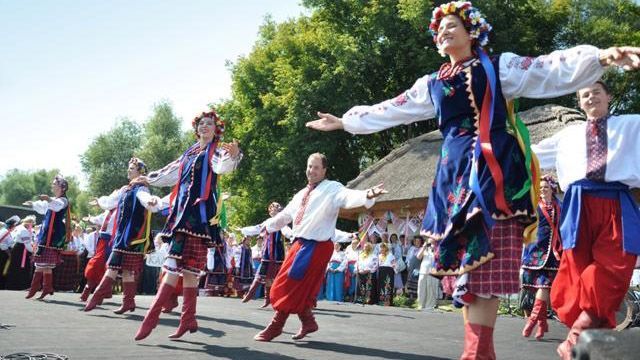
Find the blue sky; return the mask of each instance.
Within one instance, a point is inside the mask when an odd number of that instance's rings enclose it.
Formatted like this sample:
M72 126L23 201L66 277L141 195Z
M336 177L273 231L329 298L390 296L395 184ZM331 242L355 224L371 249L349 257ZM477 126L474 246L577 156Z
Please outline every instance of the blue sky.
M304 13L299 0L183 1L18 1L0 0L0 124L3 150L0 162L0 176L10 169L59 168L65 174L81 177L79 156L97 135L111 128L119 118L125 117L141 122L150 116L154 104L162 100L169 100L178 116L187 122L210 102L229 97L231 80L224 62L249 53L265 16L269 14L278 22Z

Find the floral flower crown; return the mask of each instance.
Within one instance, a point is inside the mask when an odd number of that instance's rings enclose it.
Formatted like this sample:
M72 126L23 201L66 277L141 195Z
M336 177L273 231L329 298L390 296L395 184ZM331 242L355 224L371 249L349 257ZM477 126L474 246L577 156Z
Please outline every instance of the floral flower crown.
M268 211L271 211L273 209L279 212L283 209L282 205L277 202L272 202L268 207Z
M145 175L147 172L147 167L145 163L141 160L139 158L133 157L129 160L129 164L134 164L141 175Z
M60 174L59 174L54 177L54 183L59 186L60 186L64 194L68 189L68 183L66 179Z
M550 187L553 193L554 194L558 193L559 189L559 185L557 181L553 175L551 174L544 174L540 179L541 181L545 181Z
M224 124L218 116L214 109L208 112L204 112L200 115L195 117L192 121L192 126L195 132L197 138L197 127L199 122L204 118L213 118L215 125L215 137L220 139L224 131Z
M452 1L435 8L433 11L429 29L433 37L434 42L437 44L436 40L441 20L448 15L456 15L460 17L466 28L468 28L471 37L477 40L479 45L484 46L488 43L488 36L492 28L478 9L474 7L469 1Z

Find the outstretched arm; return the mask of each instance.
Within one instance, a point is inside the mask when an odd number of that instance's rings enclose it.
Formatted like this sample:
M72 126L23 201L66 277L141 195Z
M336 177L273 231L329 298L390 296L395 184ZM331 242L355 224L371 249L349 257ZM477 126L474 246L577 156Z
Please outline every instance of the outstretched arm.
M388 192L383 188L383 182L367 190L355 190L349 189L343 186L340 188L334 199L334 204L340 208L354 208L362 206L369 208L375 203L375 198Z
M640 67L640 48L628 47L612 48L601 50L593 46L582 45L564 50L558 50L546 55L535 57L520 56L512 53L505 53L500 56L499 65L499 75L504 96L508 99L512 99L520 97L537 98L552 98L572 93L599 80L603 74L606 66L618 66L626 70L636 69Z
M428 84L430 76L426 75L415 82L412 88L392 99L386 100L378 104L369 106L355 106L344 114L341 119L331 114L318 112L319 119L307 123L306 127L321 131L330 131L342 129L353 134L368 134L380 131L394 126L406 124L435 117L436 113L429 94Z

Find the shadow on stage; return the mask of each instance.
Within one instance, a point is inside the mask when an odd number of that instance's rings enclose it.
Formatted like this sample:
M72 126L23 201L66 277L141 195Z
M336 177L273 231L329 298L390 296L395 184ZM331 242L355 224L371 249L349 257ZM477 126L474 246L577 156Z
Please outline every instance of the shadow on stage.
M418 354L406 353L397 351L393 351L357 346L341 343L314 341L287 343L302 348L326 351L331 351L336 353L361 356L369 356L387 359L408 360L449 360L449 358L440 357Z
M138 344L138 346L145 346L170 350L189 352L212 355L220 358L241 359L271 359L296 360L297 358L277 353L269 353L257 350L250 349L247 347L228 347L184 340L178 340L171 342L177 344L182 343L202 346L202 349L185 348L177 346L164 344L151 345L147 344Z
M393 314L388 314L374 313L362 311L345 310L341 310L318 308L316 308L312 311L317 315L325 315L337 317L342 318L348 318L352 315L358 315L377 316L398 318L415 319L415 317L403 315Z
M34 300L37 301L41 301L47 303L58 305L77 307L79 310L83 310L86 305L86 302L74 301L67 301L57 300L53 298L46 298L43 300ZM114 310L118 308L122 303L106 300L102 305L98 305L95 309L101 309L108 310L112 305ZM147 309L141 308L139 308L145 310Z
M198 331L202 332L212 337L222 337L226 332L204 327L203 328L203 323L210 322L215 322L227 325L259 330L263 330L265 326L243 320L239 320L223 318L216 318L200 315L196 315L196 318L199 322ZM102 314L92 311L89 315L111 319L124 319L142 322L144 315L128 313L126 313L122 316L113 314L110 312L107 314ZM171 313L169 314L162 314L158 324L178 328L180 313ZM137 308L136 311L140 310L142 308ZM140 312L143 314L146 312Z
M144 315L138 315L128 313L124 316L105 314L92 314L92 316L100 317L110 319L125 320L129 320L141 323L144 318ZM167 335L171 334L178 328L179 324L179 317L169 318L165 318L161 317L159 320L158 325L166 326L169 329ZM206 327L203 327L200 322L198 325L198 331L211 337L220 338L224 336L226 332ZM166 331L165 329L161 328L154 329L154 333L160 331ZM132 337L135 334L131 334ZM200 318L198 315L198 319Z

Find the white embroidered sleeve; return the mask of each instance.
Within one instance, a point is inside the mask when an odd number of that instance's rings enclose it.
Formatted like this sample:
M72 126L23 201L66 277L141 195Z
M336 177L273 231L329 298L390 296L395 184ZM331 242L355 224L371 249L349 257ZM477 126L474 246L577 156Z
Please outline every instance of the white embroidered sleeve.
M298 192L282 211L275 216L268 219L263 223L265 228L267 232L272 233L280 230L293 221L295 214L296 214L301 202L302 194L303 190Z
M243 157L243 153L241 152L233 159L225 150L217 149L215 154L212 158L211 164L213 171L217 174L223 174L231 172L235 170Z
M532 144L531 148L539 160L539 164L541 169L553 169L556 167L557 147L558 142L562 136L563 132L562 130L551 137L545 139L541 141L537 144Z
M48 205L48 209L57 212L61 210L67 206L69 201L65 198L53 198L49 201Z
M123 188L119 188L121 189L114 190L110 195L106 196L102 196L97 199L98 205L104 210L109 210L113 209L118 206L118 203L123 191Z
M45 214L48 209L48 202L43 200L32 201L32 209L40 214Z
M346 209L359 207L362 206L368 208L372 207L375 202L375 199L367 199L367 190L356 190L348 189L341 184L334 199L334 205L339 208L346 208Z
M427 75L417 80L412 87L396 97L371 106L356 106L347 111L342 117L342 121L344 126L345 131L355 134L369 134L399 125L406 125L417 121L430 119L436 116L435 109L431 101L428 86L430 75Z
M256 225L244 227L240 229L240 233L241 232L243 236L254 236L259 235L263 227L263 224L259 224L261 225Z
M293 240L294 236L293 235L293 231L291 227L287 225L280 229L280 230L282 234L283 235L287 238Z
M587 44L564 50L558 50L546 55L535 57L520 56L512 53L502 53L499 60L499 75L503 94L508 100L520 97L535 98L553 98L574 92L599 80L606 69L599 64L599 49Z
M178 178L180 165L182 157L167 165L161 169L151 172L146 176L150 185L157 187L161 187L172 186L176 184L179 180Z
M104 212L95 216L89 216L89 222L92 224L99 226L101 226L106 218L106 217L108 213L107 211Z

